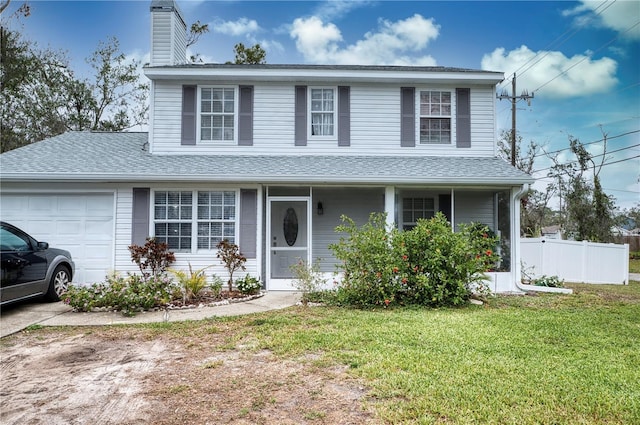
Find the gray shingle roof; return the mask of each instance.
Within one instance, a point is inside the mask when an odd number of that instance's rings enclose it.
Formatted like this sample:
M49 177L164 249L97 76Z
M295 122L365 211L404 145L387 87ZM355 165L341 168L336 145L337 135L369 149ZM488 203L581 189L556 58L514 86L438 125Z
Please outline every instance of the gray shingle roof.
M489 157L382 156L326 155L321 156L296 154L272 156L230 155L151 155L147 149L148 133L115 133L71 132L4 153L0 157L0 178L4 181L125 181L136 182L169 181L194 181L278 183L379 184L420 184L515 185L534 182L531 177L512 167L502 159Z

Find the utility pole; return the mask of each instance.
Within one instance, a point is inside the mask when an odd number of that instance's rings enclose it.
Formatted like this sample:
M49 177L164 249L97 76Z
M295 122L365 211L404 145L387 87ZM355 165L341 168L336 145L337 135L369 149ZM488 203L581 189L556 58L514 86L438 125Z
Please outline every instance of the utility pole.
M516 73L514 72L512 80L512 91L511 96L508 92L504 91L496 97L501 100L504 99L510 99L512 103L512 119L511 142L511 165L514 166L516 165L516 102L519 100L527 100L529 107L531 104L531 99L535 97L533 93L530 95L527 90L524 90L520 96L515 96L516 90Z

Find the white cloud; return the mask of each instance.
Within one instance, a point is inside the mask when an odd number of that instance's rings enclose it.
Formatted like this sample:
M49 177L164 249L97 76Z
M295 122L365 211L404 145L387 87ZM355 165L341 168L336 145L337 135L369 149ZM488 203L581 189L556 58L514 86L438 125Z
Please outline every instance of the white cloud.
M521 47L508 52L503 48L497 48L492 53L483 55L481 65L482 69L505 72L506 77L517 72L518 86L527 89L531 92L540 88L540 93L546 97L563 98L586 96L611 90L618 82L615 76L617 68L617 61L606 57L595 60L586 55L575 55L569 59L562 52L554 51L544 51L534 52L523 44Z
M608 2L604 3L600 0L582 0L581 4L572 9L562 11L563 16L574 16L574 26L583 27L597 25L608 28L620 33L623 38L633 39L637 40L640 39L640 4L635 0L621 0L614 2Z
M319 17L299 18L293 22L290 32L290 37L296 40L296 47L306 60L313 63L332 64L420 65L427 66L434 66L436 62L430 55L416 56L430 42L438 37L440 26L436 24L433 19L427 19L418 14L406 19L392 22L380 18L378 29L374 32L369 32L365 34L363 39L345 47L339 46L343 39L340 29L333 23L324 23Z
M209 24L210 29L214 32L234 36L241 36L249 34L253 34L261 30L260 26L258 25L257 21L248 19L243 17L235 21L215 21Z
M372 2L365 0L334 0L321 3L314 15L319 17L324 20L331 20L343 17L351 11L358 8L366 6Z

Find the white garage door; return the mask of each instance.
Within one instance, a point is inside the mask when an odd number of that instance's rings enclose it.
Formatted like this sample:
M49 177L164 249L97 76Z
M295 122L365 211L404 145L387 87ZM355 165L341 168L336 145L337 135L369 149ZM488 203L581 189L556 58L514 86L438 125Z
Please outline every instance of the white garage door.
M71 253L76 266L76 273L73 279L74 284L88 284L103 281L107 271L113 268L114 202L114 194L2 194L0 201L0 218L24 230L38 240L47 242L53 247L65 249Z

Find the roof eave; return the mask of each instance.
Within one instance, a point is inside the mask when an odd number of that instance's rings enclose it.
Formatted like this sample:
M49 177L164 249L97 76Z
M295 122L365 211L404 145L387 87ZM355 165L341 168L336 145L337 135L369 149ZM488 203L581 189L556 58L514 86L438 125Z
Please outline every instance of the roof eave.
M395 71L381 70L325 69L287 69L241 68L235 69L186 66L187 67L144 67L144 73L150 80L170 80L193 81L209 80L234 81L260 81L283 82L312 81L333 82L370 82L416 84L435 81L447 84L462 83L471 84L496 84L504 79L503 73L495 72L460 72L450 71L428 72L399 70Z
M281 176L265 175L232 176L226 175L173 175L168 179L166 174L134 175L112 174L89 174L43 173L15 173L0 175L3 182L73 182L90 182L94 183L117 182L207 182L214 181L224 183L240 183L281 184L286 183L309 184L354 184L433 185L486 185L507 186L529 184L534 182L533 178L477 177L464 177L460 178L442 177L423 178L417 177L382 177L378 178L370 176L347 177L331 176L307 176L285 175Z

